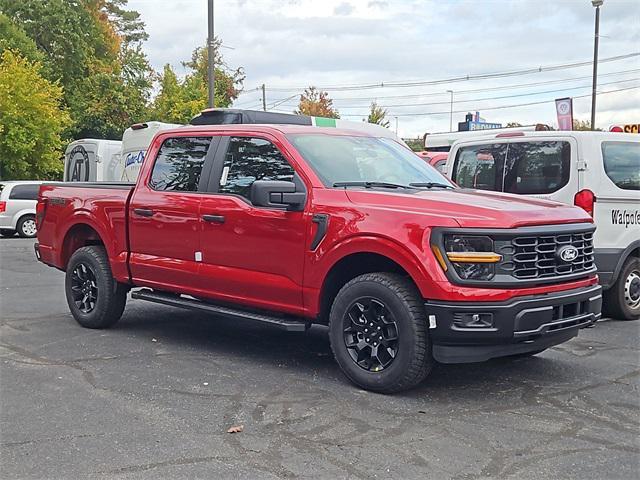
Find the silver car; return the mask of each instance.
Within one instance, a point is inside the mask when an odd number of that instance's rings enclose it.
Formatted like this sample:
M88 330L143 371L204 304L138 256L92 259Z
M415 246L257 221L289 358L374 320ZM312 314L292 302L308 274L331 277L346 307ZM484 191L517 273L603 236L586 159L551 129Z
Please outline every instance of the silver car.
M37 198L41 182L37 181L4 181L0 183L0 235L5 237L12 236L17 232L19 236L26 238L32 238L36 236L36 220L35 222Z

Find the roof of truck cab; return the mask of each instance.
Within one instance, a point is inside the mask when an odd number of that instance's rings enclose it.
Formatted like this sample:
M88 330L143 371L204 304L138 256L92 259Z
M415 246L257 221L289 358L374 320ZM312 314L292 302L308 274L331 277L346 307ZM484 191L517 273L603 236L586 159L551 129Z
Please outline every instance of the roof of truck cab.
M173 129L167 129L160 132L164 135L185 132L185 131L202 132L211 132L238 131L254 132L258 131L267 133L298 134L316 134L337 135L377 137L369 132L343 128L331 127L321 127L290 124L227 124L223 125L203 125L185 126Z

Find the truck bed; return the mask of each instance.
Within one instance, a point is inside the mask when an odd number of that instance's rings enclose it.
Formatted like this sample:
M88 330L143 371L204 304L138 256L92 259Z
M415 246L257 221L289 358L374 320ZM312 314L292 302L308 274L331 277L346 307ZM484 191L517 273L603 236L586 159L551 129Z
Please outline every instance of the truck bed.
M128 247L127 208L135 183L79 182L53 182L43 184L40 189L37 212L39 252L44 263L63 270L71 253L76 249L74 242L96 243L103 242L107 251L114 276L120 281L126 282L129 278L127 266Z

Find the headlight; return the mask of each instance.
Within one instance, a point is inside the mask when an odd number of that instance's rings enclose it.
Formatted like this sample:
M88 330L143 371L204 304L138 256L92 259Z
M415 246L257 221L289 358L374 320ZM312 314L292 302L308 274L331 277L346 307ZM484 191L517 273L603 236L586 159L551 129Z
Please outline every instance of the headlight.
M446 256L453 266L456 272L461 279L470 280L491 280L495 274L495 264L502 259L501 255L494 253L492 238L485 236L447 235L445 238L445 245Z

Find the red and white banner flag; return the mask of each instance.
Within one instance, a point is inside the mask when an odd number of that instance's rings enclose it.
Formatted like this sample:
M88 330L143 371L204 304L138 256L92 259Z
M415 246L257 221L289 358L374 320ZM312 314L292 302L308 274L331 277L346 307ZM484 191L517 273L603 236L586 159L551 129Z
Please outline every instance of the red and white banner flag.
M573 117L572 98L562 98L555 100L557 116L559 130L573 130Z

